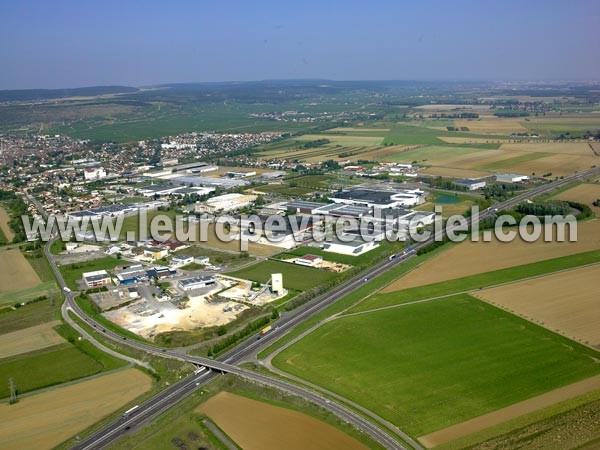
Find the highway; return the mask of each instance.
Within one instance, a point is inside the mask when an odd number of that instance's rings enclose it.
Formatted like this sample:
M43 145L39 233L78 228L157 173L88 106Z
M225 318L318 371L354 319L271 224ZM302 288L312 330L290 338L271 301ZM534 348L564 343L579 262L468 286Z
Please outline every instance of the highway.
M192 393L220 372L234 374L253 382L276 388L294 395L298 395L331 412L368 435L388 449L403 449L408 448L382 425L378 426L353 410L314 391L274 377L240 368L236 364L254 358L262 350L291 331L299 324L322 311L341 298L394 267L414 257L419 249L443 237L444 230L424 242L413 245L413 252L402 254L391 260L386 260L362 273L358 276L282 316L269 333L259 340L250 338L222 357L217 360L186 355L174 350L162 349L152 345L124 338L95 322L82 311L74 301L75 293L65 292L66 301L63 306L63 316L68 314L69 310L86 322L97 329L108 338L154 355L178 359L209 368L211 372L191 376L168 388L142 404L130 417L113 422L80 442L73 449L99 449L104 448L116 440L131 428L147 422ZM492 215L498 210L510 208L523 201L545 193L565 184L582 179L600 172L600 168L593 168L565 178L534 188L481 212L480 220ZM62 289L66 286L49 250L52 241L45 246L45 253ZM421 449L420 445L404 433L399 434L411 447ZM470 225L472 218L466 218Z

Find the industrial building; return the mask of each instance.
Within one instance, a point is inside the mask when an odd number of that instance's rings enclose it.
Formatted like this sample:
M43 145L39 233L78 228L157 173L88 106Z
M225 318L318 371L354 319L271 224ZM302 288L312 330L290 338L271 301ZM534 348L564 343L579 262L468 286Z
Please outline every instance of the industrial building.
M313 267L317 265L323 261L323 258L317 255L308 254L306 255L305 255L295 259L294 262L296 264L311 267Z
M404 206L414 206L424 202L423 196L424 192L417 189L413 190L409 189L394 191L379 190L363 188L357 188L350 190L341 192L329 197L333 202L351 205L364 206L376 208L390 208Z
M379 246L378 242L374 240L368 241L363 240L360 236L355 236L353 239L347 242L336 238L329 242L325 242L322 246L324 251L353 256L357 256L365 253Z
M115 272L115 276L117 280L118 284L123 285L133 284L138 282L147 280L148 276L146 271L141 264L136 264Z
M86 287L90 288L103 286L112 284L111 278L106 270L99 270L97 271L82 273L82 277Z
M198 277L193 277L185 279L179 280L178 284L181 289L185 291L188 291L202 288L216 284L216 279L211 276L196 276Z
M305 240L306 234L312 230L314 225L313 218L309 216L293 215L289 216L278 216L277 219L271 217L259 216L260 223L255 223L249 219L240 219L239 226L248 241L256 242L260 244L276 246L284 248L291 248ZM254 225L257 225L255 229Z
M246 186L250 183L245 180L235 178L221 177L195 176L182 176L173 178L169 181L176 184L188 186L200 186L219 187L223 189L229 189Z
M529 180L529 177L525 175L521 175L508 173L504 173L502 174L496 174L496 181L506 183L516 183L523 182Z
M253 195L234 193L230 193L208 199L204 204L196 206L197 212L207 212L215 214L218 213L223 213L235 211L251 206L258 196Z
M182 255L173 256L171 260L171 265L174 266L179 267L194 263L194 257L192 256Z
M486 185L486 181L485 180L477 179L462 179L464 180L459 180L454 182L455 185L462 187L464 187L471 191L479 189L483 189Z

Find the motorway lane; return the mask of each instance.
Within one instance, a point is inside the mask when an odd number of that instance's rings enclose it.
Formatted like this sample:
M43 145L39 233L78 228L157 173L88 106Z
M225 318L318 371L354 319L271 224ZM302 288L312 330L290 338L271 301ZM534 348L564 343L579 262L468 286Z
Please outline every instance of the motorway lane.
M331 411L366 432L388 448L405 448L387 433L347 408L329 400L314 392L284 381L239 368L231 363L238 363L251 355L255 355L274 341L284 336L298 324L321 311L350 292L363 285L366 278L370 279L413 257L418 249L430 244L437 238L442 236L444 232L437 234L427 241L413 245L415 252L399 256L392 260L386 261L344 284L302 306L279 320L276 328L266 336L257 341L247 340L231 352L224 356L222 361L183 355L170 351L162 350L150 345L124 339L109 330L103 330L107 336L121 342L125 342L133 347L161 356L182 359L218 370L231 373L302 396ZM498 205L493 209L507 209L522 201L549 191L563 184L583 178L600 171L596 168L534 189L526 192ZM78 448L102 448L126 431L118 423L114 423L87 439L87 446ZM156 396L156 402L166 409L180 392L183 397L194 391L198 386L190 381L177 391L168 390ZM151 419L154 406L143 404L134 417L143 418L140 422ZM93 323L75 304L72 293L66 293L69 308L89 323ZM54 264L46 245L45 250L58 279L64 287L64 281ZM495 213L491 208L480 213L481 220ZM102 433L108 433L104 439ZM473 219L468 218L469 225Z

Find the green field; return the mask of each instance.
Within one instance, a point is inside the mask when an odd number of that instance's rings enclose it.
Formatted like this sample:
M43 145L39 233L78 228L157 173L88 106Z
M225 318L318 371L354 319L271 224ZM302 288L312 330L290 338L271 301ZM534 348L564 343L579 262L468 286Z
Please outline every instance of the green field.
M104 353L87 340L78 340L79 334L67 325L61 324L54 329L69 342L40 350L7 358L0 360L0 398L9 397L8 378L13 377L19 393L23 393L62 383L102 372L116 369L125 366L127 363Z
M415 161L422 162L430 162L434 163L437 160L445 159L450 157L467 155L475 153L482 150L481 148L477 148L464 146L459 147L448 145L431 145L401 152L391 156L386 156L384 160L388 161L409 162Z
M475 290L480 288L537 276L598 262L600 261L600 249L582 253L494 271L432 284L410 288L393 292L376 294L371 296L351 309L350 312L362 311L404 303L409 301L430 298Z
M33 352L28 356L20 355L16 359L8 358L0 361L0 398L4 398L9 396L8 378L13 377L18 391L22 393L65 382L98 373L103 369L101 364L72 345L66 344L48 348L51 351Z
M127 233L131 231L135 233L135 237L139 238L140 234L140 230L139 215L135 215L129 216L124 218L121 229L120 234L121 239L127 239ZM150 236L150 226L151 222L155 217L159 215L163 215L168 217L174 221L176 214L176 209L170 209L167 211L155 210L147 212L147 226L146 228L147 236Z
M59 291L55 281L49 281L40 284L34 287L0 295L0 305L13 305L17 303L24 303L41 296L45 295L49 297L52 295L57 295Z
M51 321L59 318L60 314L60 301L56 301L54 305L50 305L50 300L43 300L43 301L32 303L22 307L0 314L0 334L7 333L30 327Z
M273 362L279 368L329 389L357 402L392 422L413 436L419 436L497 409L596 374L600 372L596 352L466 295L461 295L445 299L409 305L401 308L341 318L326 324L277 356Z
M267 260L234 272L229 272L228 275L263 283L267 283L270 279L271 273L282 273L284 287L302 291L308 290L314 287L327 283L335 278L336 274L332 272L273 260Z
M126 264L126 262L110 257L104 257L80 263L69 264L62 266L58 266L67 286L74 290L79 290L77 280L82 279L82 273L100 270L110 270L117 266L117 265Z

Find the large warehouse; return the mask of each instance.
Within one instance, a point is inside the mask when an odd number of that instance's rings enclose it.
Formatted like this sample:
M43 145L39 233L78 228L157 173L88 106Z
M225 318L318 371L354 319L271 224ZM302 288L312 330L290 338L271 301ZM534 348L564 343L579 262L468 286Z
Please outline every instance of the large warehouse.
M187 291L199 289L216 284L216 279L212 276L197 276L193 277L184 279L178 281L179 286L182 290Z

